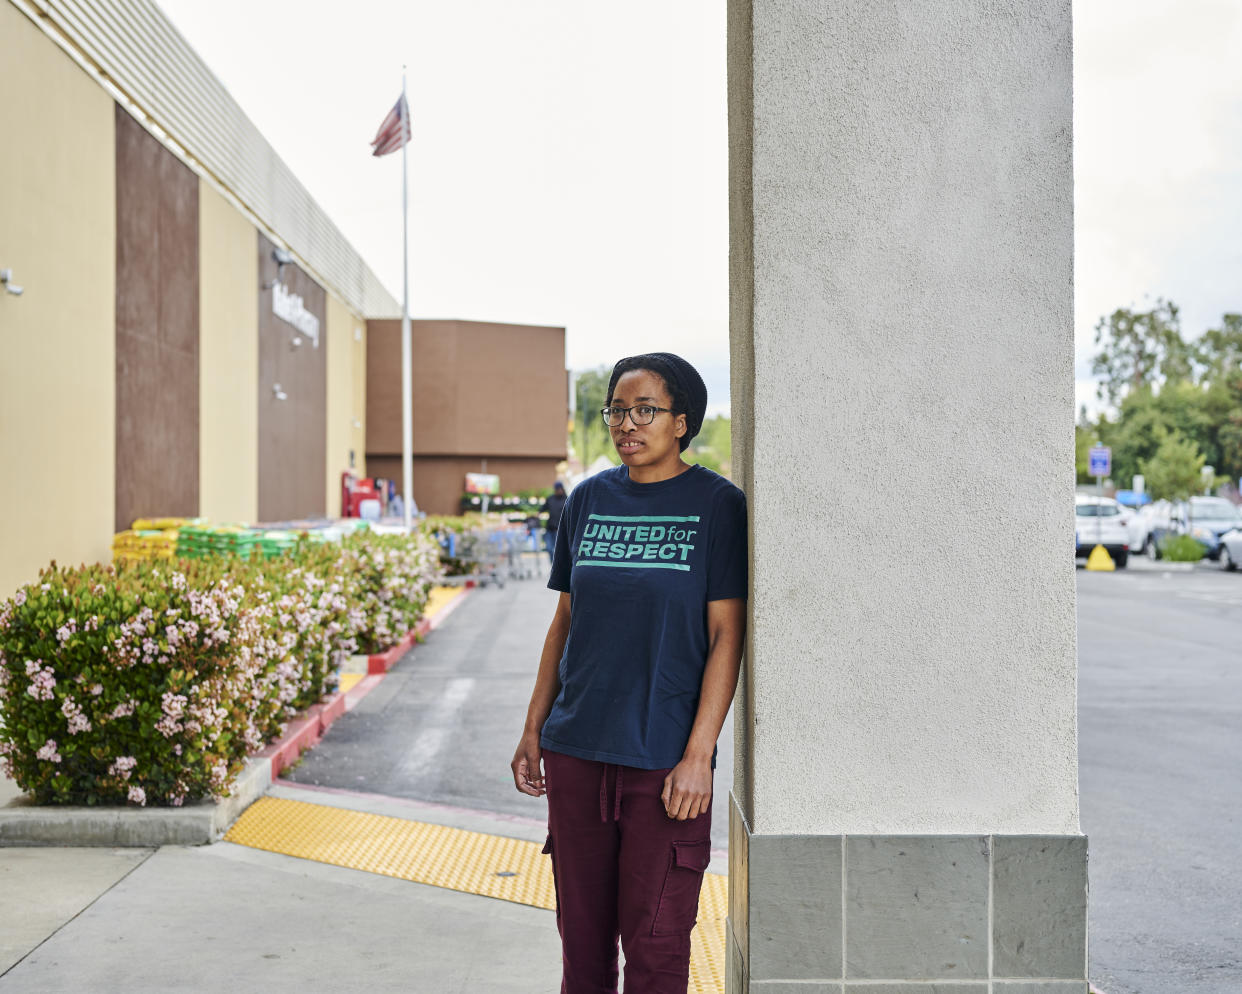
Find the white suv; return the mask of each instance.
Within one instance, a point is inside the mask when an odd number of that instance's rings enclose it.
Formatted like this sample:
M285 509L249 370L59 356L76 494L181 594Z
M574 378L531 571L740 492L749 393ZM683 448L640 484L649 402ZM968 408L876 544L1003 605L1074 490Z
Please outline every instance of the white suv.
M1086 558L1096 545L1102 545L1108 552L1117 568L1125 568L1128 562L1129 548L1128 526L1130 514L1114 499L1078 494L1075 503L1076 558Z

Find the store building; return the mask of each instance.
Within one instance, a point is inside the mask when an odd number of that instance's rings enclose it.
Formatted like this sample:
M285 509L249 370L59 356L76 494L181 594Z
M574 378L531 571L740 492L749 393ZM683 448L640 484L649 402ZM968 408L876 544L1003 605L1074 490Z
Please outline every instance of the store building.
M412 489L419 509L429 513L458 513L467 473L498 474L502 493L551 487L556 479L556 464L567 457L568 375L564 367L565 328L451 320L418 320L411 322L413 365L413 458ZM373 475L398 481L402 480L401 373L400 320L369 321L367 340L367 467Z
M215 522L271 522L339 514L341 472L367 473L367 341L369 322L400 318L400 306L154 2L95 0L88 7L65 0L0 0L0 92L7 94L0 167L0 270L8 270L0 300L0 599L50 562L107 561L112 535L142 516L204 516ZM558 330L559 353L545 348L563 413L563 334ZM541 441L541 450L565 449L562 413L559 444ZM456 382L441 379L437 396L452 395Z

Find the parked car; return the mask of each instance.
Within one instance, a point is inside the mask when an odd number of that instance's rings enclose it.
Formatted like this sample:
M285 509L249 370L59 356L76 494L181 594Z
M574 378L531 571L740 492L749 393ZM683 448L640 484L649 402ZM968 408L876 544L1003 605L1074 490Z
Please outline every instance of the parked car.
M1220 537L1220 550L1218 559L1221 569L1228 571L1235 571L1242 560L1242 528L1237 528L1224 533Z
M1172 504L1166 533L1190 535L1204 547L1206 559L1217 560L1220 554L1220 535L1242 526L1242 511L1228 499L1218 497L1200 496ZM1157 534L1157 542L1164 536Z
M1162 557L1161 546L1166 539L1177 532L1174 527L1172 520L1173 507L1172 503L1166 500L1161 500L1152 506L1148 522L1148 534L1144 550L1151 559L1156 560Z
M1149 503L1131 513L1128 525L1128 547L1137 555L1150 554L1153 547L1151 542L1153 526L1157 519L1162 516L1167 519L1168 501L1162 501L1155 504Z
M1129 552L1128 517L1115 499L1078 494L1075 500L1075 558L1086 558L1096 545L1102 545L1108 552L1117 568L1126 568Z

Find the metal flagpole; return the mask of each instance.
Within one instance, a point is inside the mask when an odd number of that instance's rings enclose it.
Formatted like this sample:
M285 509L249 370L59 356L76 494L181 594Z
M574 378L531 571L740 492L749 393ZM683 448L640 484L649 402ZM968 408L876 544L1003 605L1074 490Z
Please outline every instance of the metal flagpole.
M404 528L408 535L412 529L412 373L411 334L409 310L408 241L408 197L407 140L402 145L403 259L402 343L402 424L403 432L402 471ZM403 65L402 98L402 110L406 118L402 127L410 127L408 105L406 98L406 67Z

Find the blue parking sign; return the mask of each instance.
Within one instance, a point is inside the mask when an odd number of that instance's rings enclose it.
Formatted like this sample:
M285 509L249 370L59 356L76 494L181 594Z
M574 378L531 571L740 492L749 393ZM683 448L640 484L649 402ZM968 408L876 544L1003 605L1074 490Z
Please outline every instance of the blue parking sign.
M1107 446L1094 446L1089 451L1089 475L1100 477L1108 477L1111 472L1111 449Z

